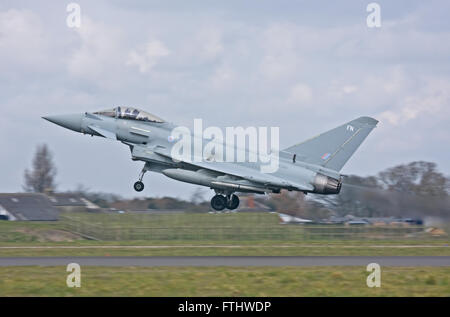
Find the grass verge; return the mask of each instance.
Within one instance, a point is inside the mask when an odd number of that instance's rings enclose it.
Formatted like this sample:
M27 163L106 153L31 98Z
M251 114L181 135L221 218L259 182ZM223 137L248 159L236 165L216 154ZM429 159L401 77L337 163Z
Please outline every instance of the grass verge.
M137 267L83 267L81 273L81 288L67 288L66 283L67 272L64 267L5 267L0 270L0 296L450 296L450 268L423 267L419 268L401 267L383 267L381 275L381 288L367 288L366 279L369 273L365 271L365 267L231 267L155 267L151 268Z
M234 244L226 245L206 245L202 244L190 245L120 245L101 244L97 242L90 245L56 245L48 244L44 246L0 246L0 257L35 256L446 256L450 256L450 247L444 245L440 246L432 245L423 246L393 245L364 245L308 244L289 244L277 243L261 245L238 245Z

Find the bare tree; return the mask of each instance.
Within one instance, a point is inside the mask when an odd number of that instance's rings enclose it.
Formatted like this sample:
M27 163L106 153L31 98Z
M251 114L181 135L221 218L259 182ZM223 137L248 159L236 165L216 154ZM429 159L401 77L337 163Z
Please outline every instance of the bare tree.
M295 216L304 216L306 206L304 198L304 194L299 192L291 192L283 190L278 194L270 194L270 201L269 205L276 211L288 214Z
M312 200L306 200L304 194L300 192L291 192L283 190L280 194L270 194L268 199L263 200L265 204L272 208L271 209L280 213L286 214L297 217L309 219L318 220L325 218L329 216L330 212L324 205Z
M372 210L372 207L369 208L368 201L373 198L375 193L382 188L376 177L371 176L367 177L362 177L354 175L349 175L345 177L340 194L336 195L311 195L311 199L334 211L335 215L340 216L345 216L349 214L356 216L369 216L367 215L376 216L376 211Z
M378 177L388 190L394 190L406 193L424 196L440 197L444 197L448 195L448 180L446 176L437 171L436 163L420 161L416 161L405 165L399 165L388 169L379 173Z
M346 177L340 194L327 196L311 195L315 201L332 210L336 215L343 216L347 214L363 217L381 217L386 216L409 217L418 217L431 216L448 217L450 209L449 178L438 171L435 163L419 161L392 167L380 172L377 176L361 177L353 175Z
M197 187L193 192L190 198L190 202L197 205L205 201L204 194L205 196L205 194L204 190L200 187Z
M53 162L52 155L47 145L43 144L37 146L36 152L32 162L32 169L29 171L27 168L24 173L24 182L23 189L28 192L43 192L49 190L54 190L56 186L55 184L56 168Z

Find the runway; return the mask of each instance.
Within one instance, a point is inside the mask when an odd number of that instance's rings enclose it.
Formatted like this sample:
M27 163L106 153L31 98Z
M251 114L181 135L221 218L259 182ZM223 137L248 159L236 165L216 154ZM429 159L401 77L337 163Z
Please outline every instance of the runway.
M13 266L65 266L70 263L77 263L81 266L138 266L145 267L168 266L198 266L202 267L227 266L269 266L273 267L286 266L364 266L370 263L377 263L382 266L398 266L413 267L422 266L443 267L450 266L450 256L337 256L142 256L138 257L118 256L93 257L87 256L79 256L77 257L0 257L0 267Z

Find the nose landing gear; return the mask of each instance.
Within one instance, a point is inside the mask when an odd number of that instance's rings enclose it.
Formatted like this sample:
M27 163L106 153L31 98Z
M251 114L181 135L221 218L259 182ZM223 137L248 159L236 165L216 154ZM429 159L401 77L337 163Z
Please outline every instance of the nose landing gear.
M139 180L133 184L135 185L133 186L136 191L139 192L143 191L145 186L144 187L144 183L142 181L144 175L146 171L145 167L144 167L141 172L139 176Z
M239 205L239 199L237 195L233 194L224 196L219 194L216 194L211 200L211 206L214 210L219 211L220 211L226 208L232 210L236 209Z

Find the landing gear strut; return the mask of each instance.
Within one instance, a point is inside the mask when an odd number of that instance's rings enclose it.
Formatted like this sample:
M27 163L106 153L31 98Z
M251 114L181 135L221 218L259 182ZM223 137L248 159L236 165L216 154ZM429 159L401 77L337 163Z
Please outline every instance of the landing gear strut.
M226 208L231 210L236 209L239 205L239 200L238 196L233 194L224 196L219 194L216 194L211 200L211 206L214 210L219 211L220 211Z
M142 181L144 175L147 169L143 168L139 176L139 180L133 184L135 185L133 186L136 191L139 192L143 191L144 187L145 187L143 182Z

